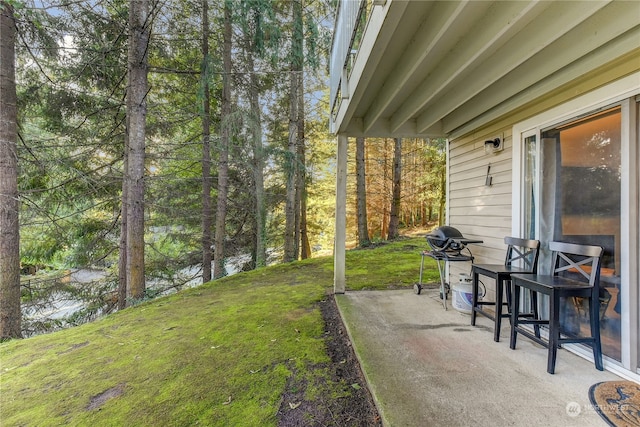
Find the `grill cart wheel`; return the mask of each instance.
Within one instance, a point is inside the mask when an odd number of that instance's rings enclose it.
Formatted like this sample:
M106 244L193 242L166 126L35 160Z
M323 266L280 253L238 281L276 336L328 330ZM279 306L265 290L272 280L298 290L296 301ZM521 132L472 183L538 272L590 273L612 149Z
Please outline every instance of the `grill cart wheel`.
M422 287L421 285L416 283L413 288L414 288L414 290L415 294L420 295L421 293Z

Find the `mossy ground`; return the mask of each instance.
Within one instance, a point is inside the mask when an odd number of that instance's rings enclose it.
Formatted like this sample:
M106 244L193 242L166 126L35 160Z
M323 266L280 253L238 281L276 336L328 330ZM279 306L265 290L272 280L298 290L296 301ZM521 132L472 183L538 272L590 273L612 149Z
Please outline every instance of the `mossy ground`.
M334 376L327 348L327 336L319 305L333 289L333 258L317 258L239 274L121 311L93 323L54 333L0 344L0 423L4 426L138 426L159 426L227 425L260 426L277 425L281 407L297 410L332 399L346 399L355 388ZM420 251L426 245L422 237L411 237L371 249L347 251L347 286L349 290L410 287L418 280ZM295 385L304 385L304 404L283 401ZM437 269L428 267L425 281L436 281ZM309 425L313 425L315 410L308 413ZM297 381L290 381L294 373Z

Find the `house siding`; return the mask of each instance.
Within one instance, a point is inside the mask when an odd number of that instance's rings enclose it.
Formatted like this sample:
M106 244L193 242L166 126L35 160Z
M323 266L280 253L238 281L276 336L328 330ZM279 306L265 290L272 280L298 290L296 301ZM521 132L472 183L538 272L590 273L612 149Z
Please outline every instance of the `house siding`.
M450 176L448 202L449 224L459 229L464 236L480 239L485 242L481 245L474 245L470 247L479 262L502 262L504 257L504 237L511 234L512 151L511 130L506 128L490 134L466 138L450 142L449 161ZM484 141L498 134L504 134L504 149L496 153L484 153ZM492 185L486 186L487 169L489 165Z
M449 150L448 224L456 228L466 237L483 240L483 244L473 244L468 246L475 258L475 262L484 263L503 263L505 254L504 237L511 234L512 176L512 146L511 127L482 134L474 135L450 141ZM450 263L449 267L450 283L456 283L461 273L469 274L471 267L469 263ZM503 140L503 150L493 153L485 153L484 142L499 135ZM494 292L494 283L484 283L487 288L487 294L491 299ZM489 165L492 182L490 186L485 185Z
M622 58L605 69L598 69L582 76L549 93L541 95L531 88L530 101L523 105L513 107L510 112L463 135L454 134L449 143L449 175L447 207L447 223L460 230L464 236L484 240L482 245L469 245L477 263L503 263L505 254L504 237L512 234L512 186L513 126L529 117L534 116L604 85L622 78L640 68L637 56L631 55ZM504 135L503 150L496 153L485 153L483 142L498 135ZM469 273L471 266L452 263L449 267L449 283L456 283L460 273ZM489 163L491 167L492 185L486 187L485 182ZM490 295L493 291L493 284L486 284Z

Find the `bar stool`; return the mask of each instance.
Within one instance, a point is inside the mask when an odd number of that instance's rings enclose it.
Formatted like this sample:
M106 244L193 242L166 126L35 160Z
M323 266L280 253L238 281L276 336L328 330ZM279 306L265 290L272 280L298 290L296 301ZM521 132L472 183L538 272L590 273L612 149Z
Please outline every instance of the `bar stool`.
M558 347L563 343L585 343L592 347L596 369L603 370L599 316L599 287L602 247L559 242L550 242L549 247L552 251L552 275L529 274L525 275L517 274L512 275L512 285L513 289L511 315L511 331L510 348L515 349L518 333L548 348L547 373L554 374ZM560 300L564 297L580 297L588 300L590 325L590 336L578 335L565 330L560 323ZM521 288L548 295L550 303L548 320L536 318L522 318L520 314L519 297ZM546 341L521 326L523 324L538 325L548 325L550 338Z
M540 242L536 240L523 239L514 237L505 237L504 242L508 245L504 264L472 264L472 302L471 325L475 326L478 313L494 321L494 341L499 341L502 318L509 318L510 316L511 290L509 285L512 273L529 274L536 272L539 255ZM479 275L486 276L496 281L496 296L495 301L480 301L479 296ZM487 306L494 306L494 313L484 310ZM507 314L502 314L502 308L507 305ZM504 291L506 287L506 301L504 301Z

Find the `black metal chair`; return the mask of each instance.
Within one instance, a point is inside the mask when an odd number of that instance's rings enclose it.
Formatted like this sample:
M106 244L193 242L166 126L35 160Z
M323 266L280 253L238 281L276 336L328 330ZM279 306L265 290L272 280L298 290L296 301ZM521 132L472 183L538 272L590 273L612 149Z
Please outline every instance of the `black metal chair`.
M603 251L602 247L559 242L550 242L549 247L552 251L552 273L548 275L526 275L516 274L512 275L512 285L511 330L510 349L516 349L517 334L521 334L548 348L547 372L554 374L558 347L563 343L585 343L592 347L596 369L603 370L599 315L599 285L601 260ZM560 322L560 301L562 297L579 297L588 299L590 327L590 336L577 335L566 330ZM520 288L548 295L550 300L549 319L523 318L520 313ZM548 325L550 338L546 341L522 326L527 324L536 325Z
M502 318L509 318L510 316L511 274L516 273L527 274L536 273L539 255L540 241L505 236L504 241L507 246L506 258L504 264L472 264L472 302L471 325L475 326L477 313L494 321L494 341L499 341ZM495 279L496 289L495 301L485 301L479 299L479 289L480 275ZM494 312L484 310L485 306L494 306ZM503 308L506 304L508 313L503 314ZM506 301L504 299L506 289Z

